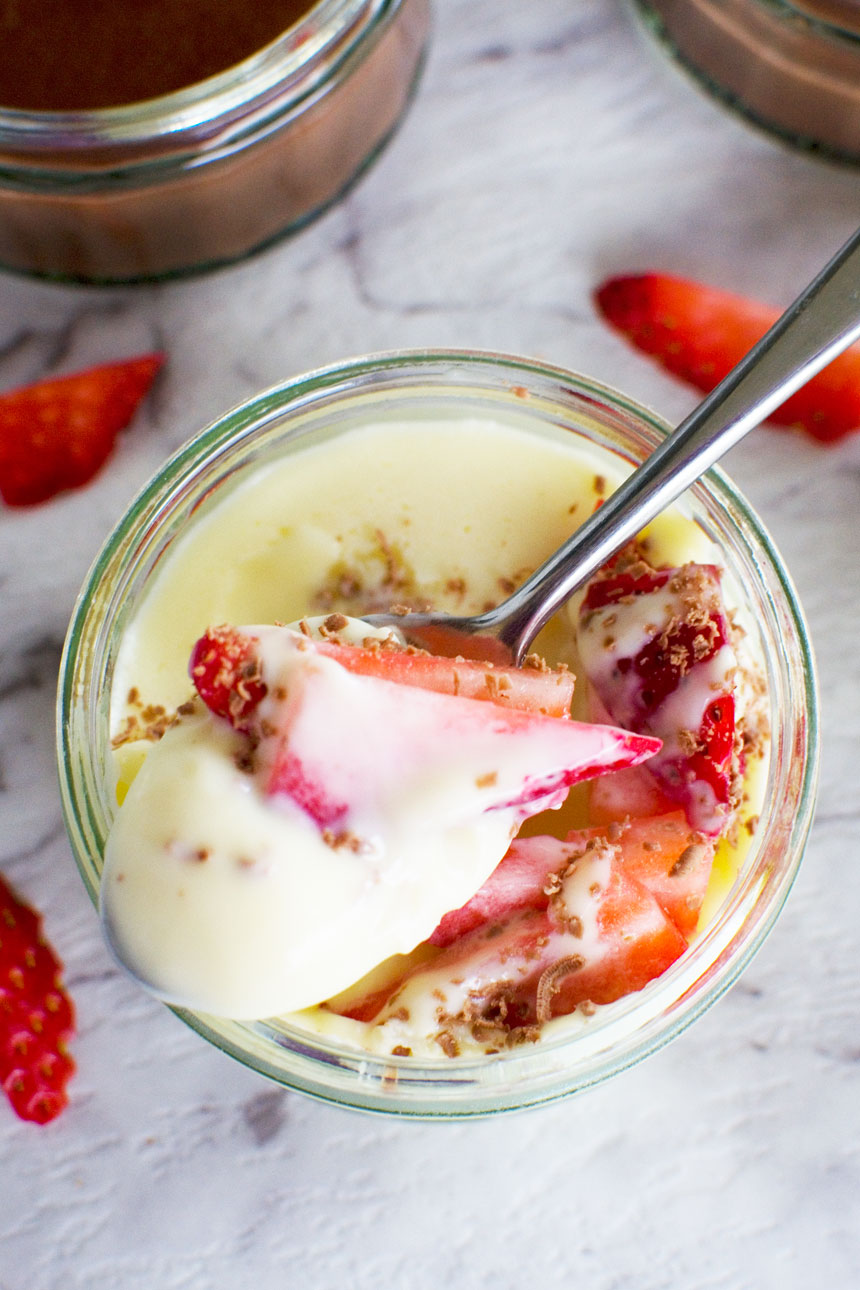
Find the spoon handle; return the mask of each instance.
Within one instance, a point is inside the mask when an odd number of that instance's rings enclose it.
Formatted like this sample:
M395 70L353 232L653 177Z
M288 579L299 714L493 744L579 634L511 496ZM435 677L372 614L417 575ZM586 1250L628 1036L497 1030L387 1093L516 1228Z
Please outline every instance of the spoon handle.
M704 473L733 445L860 336L860 233L859 229L756 345L723 380L576 531L504 604L504 623L498 623L497 632L518 661L540 629L577 588Z

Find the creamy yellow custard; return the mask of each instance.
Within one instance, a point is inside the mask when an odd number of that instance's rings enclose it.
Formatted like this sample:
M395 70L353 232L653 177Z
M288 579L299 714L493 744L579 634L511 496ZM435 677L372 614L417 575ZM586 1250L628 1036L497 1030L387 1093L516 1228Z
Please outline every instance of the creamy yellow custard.
M297 452L277 464L265 466L206 513L173 543L130 621L119 654L112 691L112 724L116 747L117 798L122 801L152 743L136 736L162 728L164 718L189 698L188 659L194 641L212 624L290 621L308 613L338 610L358 614L397 603L424 604L467 614L500 600L567 537L619 480L618 462L602 450L524 433L509 424L483 419L370 423L329 443ZM721 562L700 528L676 510L654 523L645 539L653 563ZM301 1024L337 1033L355 1043L375 1048L388 1042L367 1026L316 1008L301 1014ZM561 614L537 644L550 663L565 662L576 668L576 652L569 614ZM560 835L587 820L586 794L576 789L564 811L542 816L534 828ZM721 894L737 863L736 854L720 859ZM462 903L462 889L452 890L450 908Z
M347 613L429 600L438 608L466 614L497 602L556 549L616 485L622 474L614 457L594 447L535 437L504 423L483 419L373 423L326 444L292 454L279 463L262 468L173 544L135 613L120 650L112 690L112 720L116 734L128 712L126 698L133 687L147 703L174 709L190 695L186 664L194 641L212 623L286 622L335 608ZM651 552L657 564L686 559L719 562L719 554L698 527L675 511L658 519L649 530ZM564 623L540 641L549 662L572 661L572 639Z

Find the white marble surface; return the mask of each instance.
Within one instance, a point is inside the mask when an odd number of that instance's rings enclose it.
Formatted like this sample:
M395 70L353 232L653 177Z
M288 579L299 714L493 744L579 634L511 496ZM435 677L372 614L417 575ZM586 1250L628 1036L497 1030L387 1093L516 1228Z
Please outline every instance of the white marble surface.
M417 102L392 147L347 200L301 236L231 270L180 284L116 290L63 289L0 275L0 387L158 345L171 356L157 393L105 472L90 488L29 512L0 511L0 868L45 913L48 932L66 961L80 1021L72 1107L47 1129L24 1125L0 1104L0 1290L277 1290L286 1287L414 1290L582 1286L594 1290L791 1290L813 1284L848 1290L860 1276L860 803L856 786L860 741L860 573L857 564L860 436L829 451L765 428L734 452L727 468L761 511L792 569L809 617L820 664L824 743L820 810L804 866L779 926L738 985L680 1040L606 1087L536 1113L452 1126L370 1119L277 1090L208 1047L162 1007L140 994L109 962L65 840L55 784L52 711L59 650L77 587L109 526L164 455L216 414L274 380L343 356L388 347L460 345L525 352L588 371L677 419L694 396L621 344L594 316L589 289L610 271L671 269L786 304L852 230L860 212L860 178L777 148L706 101L646 46L622 5L605 0L437 0L435 41Z

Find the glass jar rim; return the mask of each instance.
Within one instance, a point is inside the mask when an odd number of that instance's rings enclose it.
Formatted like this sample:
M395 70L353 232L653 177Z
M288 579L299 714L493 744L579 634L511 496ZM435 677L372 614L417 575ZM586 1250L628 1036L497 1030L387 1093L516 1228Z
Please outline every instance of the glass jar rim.
M266 118L272 111L285 112L331 79L369 33L399 7L403 0L316 0L312 7L278 38L233 66L190 86L144 101L88 111L39 112L0 107L0 152L51 155L83 153L105 149L133 148L160 141L168 148L180 148L182 139L205 135L209 147L224 147L238 130L248 131L247 112Z
M592 1019L586 1053L572 1082L563 1055L580 1036L544 1039L539 1045L507 1051L491 1062L485 1057L446 1058L434 1061L390 1057L349 1049L338 1041L289 1029L282 1037L175 1008L176 1013L208 1041L259 1072L311 1095L357 1108L423 1118L474 1116L537 1105L604 1081L669 1041L722 995L757 951L776 919L797 874L813 815L818 766L818 722L814 664L805 621L790 579L767 531L740 492L717 467L694 487L724 513L743 544L755 547L755 566L798 641L797 657L779 654L780 666L793 671L782 680L786 698L797 685L803 691L799 719L785 715L787 752L799 765L783 767L780 785L791 797L791 809L782 826L788 863L769 866L764 877L749 868L688 954L643 990L612 1005L611 1015ZM82 862L86 830L92 827L91 803L80 800L70 772L69 732L79 694L78 670L82 655L92 650L87 619L101 612L103 590L130 534L149 532L181 498L183 482L245 446L259 429L313 408L315 400L390 390L431 390L426 380L435 373L440 387L515 395L518 389L548 382L561 406L563 394L632 418L657 442L669 429L658 416L617 391L571 371L514 356L470 350L388 352L330 365L268 389L232 409L179 449L135 498L105 544L84 583L72 620L62 661L57 717L62 804L76 859L92 900L97 901L97 882ZM453 381L449 374L462 368L479 383ZM765 835L750 850L754 859L764 850ZM767 882L767 898L759 904L760 890ZM103 623L96 644L104 646Z
M789 22L802 23L814 33L855 46L860 42L860 26L852 28L844 26L835 12L831 17L804 3L796 3L792 0L757 0L778 15L782 15Z

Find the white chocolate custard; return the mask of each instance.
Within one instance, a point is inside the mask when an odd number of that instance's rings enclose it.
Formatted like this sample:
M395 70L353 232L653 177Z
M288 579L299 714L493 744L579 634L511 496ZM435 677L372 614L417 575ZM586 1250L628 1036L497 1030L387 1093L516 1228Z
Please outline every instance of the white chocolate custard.
M551 553L615 486L623 472L609 453L576 442L524 433L510 424L477 418L373 423L260 468L200 514L172 544L128 622L114 673L111 704L118 814L106 855L101 902L109 939L121 960L160 997L203 1011L248 1018L290 1013L290 1021L373 1050L435 1054L428 999L376 1025L336 1015L325 1003L397 975L405 962L432 966L435 951L424 943L443 914L467 902L502 858L525 813L512 807L488 810L479 785L524 774L510 747L459 739L440 757L425 730L398 749L377 736L362 686L329 659L314 658L320 705L310 741L320 765L334 765L344 742L360 750L343 773L361 846L333 847L304 811L261 797L239 765L237 732L215 722L200 704L160 737L173 714L193 696L187 665L194 641L215 624L280 624L335 611L357 616L396 604L425 605L468 614L498 601ZM654 564L720 563L719 554L696 524L676 510L652 524L643 541ZM557 794L529 831L557 834L588 824L587 790L575 787L563 805ZM562 612L536 644L550 665L578 665L572 614ZM268 669L297 687L302 655L269 640L261 627ZM586 697L579 685L573 715L584 718ZM738 861L722 858L722 890ZM361 778L362 759L378 773Z

